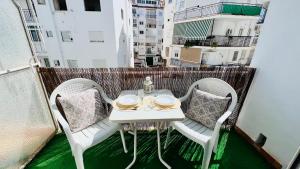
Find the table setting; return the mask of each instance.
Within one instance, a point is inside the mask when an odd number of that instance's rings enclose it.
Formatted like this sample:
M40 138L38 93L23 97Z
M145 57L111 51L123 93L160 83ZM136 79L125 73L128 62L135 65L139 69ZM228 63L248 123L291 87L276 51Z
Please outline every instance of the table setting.
M114 100L112 104L113 108L109 118L113 122L124 124L130 124L132 127L132 133L134 137L134 156L132 161L126 169L128 169L132 167L136 160L137 138L137 130L136 123L142 123L155 122L155 127L154 127L157 132L158 154L159 159L166 168L170 169L171 167L162 159L161 154L160 136L161 124L164 123L174 121L181 121L186 117L180 107L182 103L176 98L175 98L171 91L166 89L158 90L154 90L154 87L149 77L147 77L144 83L144 89L136 90L128 90L122 91L118 98Z

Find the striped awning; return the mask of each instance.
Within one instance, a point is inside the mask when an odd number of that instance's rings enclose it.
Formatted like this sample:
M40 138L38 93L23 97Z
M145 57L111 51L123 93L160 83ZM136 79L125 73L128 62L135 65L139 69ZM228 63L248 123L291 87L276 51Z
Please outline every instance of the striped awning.
M202 20L190 22L183 23L179 23L174 25L174 37L183 37L187 40L204 40L206 39L208 34L211 29L213 23L213 19L208 19L206 20Z
M174 26L174 30L173 35L177 37L184 37L185 36L186 28L186 27L185 23L178 23L180 24L175 24Z

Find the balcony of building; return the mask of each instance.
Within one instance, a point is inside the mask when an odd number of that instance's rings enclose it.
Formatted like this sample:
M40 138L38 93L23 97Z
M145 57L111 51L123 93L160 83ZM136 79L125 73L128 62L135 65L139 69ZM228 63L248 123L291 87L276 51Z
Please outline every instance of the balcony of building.
M36 23L36 18L35 14L32 10L28 9L22 9L22 11L24 18L27 23Z
M261 10L263 9L262 5L258 4L239 3L223 2L219 2L221 3L217 3L204 6L199 6L188 8L182 11L176 12L174 15L174 22L184 21L187 20L200 18L213 16L218 15L230 15L251 16L258 16L261 14Z
M206 39L202 40L187 40L186 38L182 37L173 37L173 44L178 45L183 45L187 47L196 46L216 47L248 47L253 44L250 43L253 37L249 36L208 36Z

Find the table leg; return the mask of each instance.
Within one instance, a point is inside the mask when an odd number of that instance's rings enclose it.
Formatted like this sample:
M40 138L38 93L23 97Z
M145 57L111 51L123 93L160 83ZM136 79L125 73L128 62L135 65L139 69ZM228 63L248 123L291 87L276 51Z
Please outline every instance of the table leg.
M126 169L130 169L134 164L136 160L137 152L137 131L135 123L133 126L134 143L134 156L132 161L126 168Z
M161 150L160 135L160 131L159 122L156 123L157 131L157 138L158 148L158 152L159 160L160 160L162 164L164 164L166 168L171 169L171 167L162 159L161 154Z

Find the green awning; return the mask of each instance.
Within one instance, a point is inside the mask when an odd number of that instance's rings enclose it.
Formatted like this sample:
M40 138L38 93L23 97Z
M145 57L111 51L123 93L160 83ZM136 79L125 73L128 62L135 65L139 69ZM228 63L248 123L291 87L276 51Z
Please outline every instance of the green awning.
M174 37L181 37L187 40L205 40L211 27L212 27L213 19L205 19L207 20L202 20L190 22L180 23L174 25L174 34L173 32Z
M174 26L174 30L173 35L176 37L184 37L186 30L186 24L184 23L178 23L180 24L175 24Z
M238 5L228 4L224 4L222 10L223 8L222 14L241 15L252 16L256 16L260 15L260 13L262 9L262 7L258 6L254 6Z
M185 24L187 24L186 28L187 27L185 35L185 38L188 40L205 40L207 37L208 33L212 26L213 20L214 19L206 19L208 20L204 20L189 22Z

